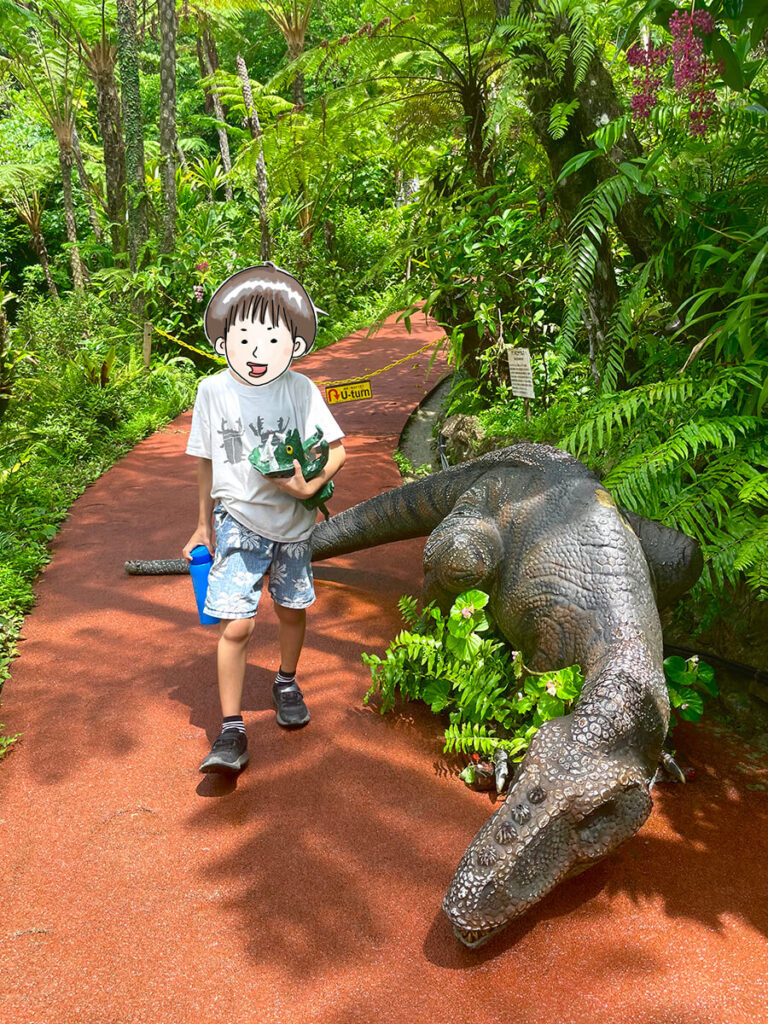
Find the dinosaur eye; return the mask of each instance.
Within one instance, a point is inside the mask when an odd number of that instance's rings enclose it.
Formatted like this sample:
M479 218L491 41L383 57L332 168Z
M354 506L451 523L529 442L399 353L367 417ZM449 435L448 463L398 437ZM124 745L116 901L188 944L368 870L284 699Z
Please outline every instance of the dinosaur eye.
M287 446L286 446L285 450L287 454L292 455L293 453L293 447L289 445Z

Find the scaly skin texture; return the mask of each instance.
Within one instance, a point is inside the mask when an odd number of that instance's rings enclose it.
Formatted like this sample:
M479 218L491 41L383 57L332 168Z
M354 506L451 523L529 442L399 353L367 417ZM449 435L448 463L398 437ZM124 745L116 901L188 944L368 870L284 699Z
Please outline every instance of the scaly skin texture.
M424 553L424 597L446 606L462 591L476 586L490 593L490 611L508 641L523 652L526 665L538 671L580 664L586 680L573 714L547 723L537 733L502 806L479 831L461 861L442 905L460 941L477 947L534 904L566 876L596 862L636 832L652 808L649 790L668 725L669 707L663 671L662 634L656 605L674 601L698 579L702 560L694 540L632 515L633 528L596 477L571 455L550 446L519 444L378 496L320 524L312 535L315 560L403 538L430 534Z

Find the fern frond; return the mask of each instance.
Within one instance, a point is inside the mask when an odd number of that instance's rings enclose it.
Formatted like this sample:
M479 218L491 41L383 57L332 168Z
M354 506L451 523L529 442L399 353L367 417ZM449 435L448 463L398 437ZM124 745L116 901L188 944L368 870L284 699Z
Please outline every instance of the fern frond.
M554 104L550 111L549 132L553 139L557 140L562 138L565 134L568 128L568 124L572 114L579 108L579 101L575 99L568 103L558 103Z
M651 406L657 406L662 410L689 400L693 394L694 386L690 378L680 377L630 389L618 395L612 395L610 401L598 401L593 407L592 411L587 413L577 428L559 442L578 457L585 449L591 451L611 441L615 431L627 429L644 409Z
M739 499L749 504L760 505L768 505L768 473L758 473L753 470L754 474L744 484L739 492Z
M751 587L759 592L761 599L768 599L768 523L763 519L739 545L734 561L734 568L744 572Z

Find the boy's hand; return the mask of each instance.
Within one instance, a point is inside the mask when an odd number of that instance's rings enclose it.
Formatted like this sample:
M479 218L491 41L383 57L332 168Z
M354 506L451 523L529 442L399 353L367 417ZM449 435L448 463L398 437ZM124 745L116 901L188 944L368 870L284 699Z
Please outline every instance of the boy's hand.
M198 526L186 545L183 550L183 555L186 560L191 562L191 551L196 547L200 545L205 545L212 556L215 551L215 542L213 532L211 526Z
M308 481L304 478L302 467L298 460L293 459L294 475L288 478L273 478L273 482L279 489L299 500L307 499L316 493L324 483L320 476Z

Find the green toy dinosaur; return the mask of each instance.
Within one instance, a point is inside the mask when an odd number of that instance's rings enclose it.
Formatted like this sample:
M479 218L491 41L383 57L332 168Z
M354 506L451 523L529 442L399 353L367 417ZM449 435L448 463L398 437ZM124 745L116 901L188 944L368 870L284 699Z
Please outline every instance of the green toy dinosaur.
M249 460L256 470L267 478L288 477L294 474L293 459L300 463L305 480L311 480L321 472L328 460L329 444L322 440L323 430L316 425L315 432L303 443L297 429L288 432L284 440L278 443L272 452L265 458L263 450L259 451L254 449L249 456ZM332 496L334 489L333 481L329 481L312 496L302 501L303 505L310 510L319 508L326 520L330 517L325 502Z

